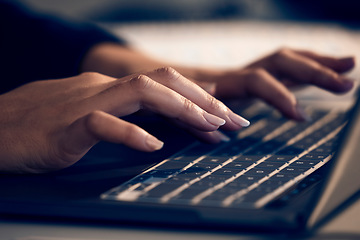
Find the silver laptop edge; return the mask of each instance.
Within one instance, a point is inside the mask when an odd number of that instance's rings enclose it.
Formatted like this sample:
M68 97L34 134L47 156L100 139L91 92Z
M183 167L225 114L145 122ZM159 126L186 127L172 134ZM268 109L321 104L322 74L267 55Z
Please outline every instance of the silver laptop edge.
M345 130L341 143L332 163L330 171L326 178L322 192L320 193L318 201L307 222L307 228L311 229L315 226L348 199L360 190L360 145L359 147L360 139L360 100L358 99L353 109L348 123Z

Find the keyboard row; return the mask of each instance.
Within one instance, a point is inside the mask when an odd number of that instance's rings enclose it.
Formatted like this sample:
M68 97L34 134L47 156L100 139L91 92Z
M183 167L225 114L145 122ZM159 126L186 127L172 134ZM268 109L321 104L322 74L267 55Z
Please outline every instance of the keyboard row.
M241 132L230 143L225 143L214 149L209 145L199 143L172 157L160 163L126 183L104 194L102 199L154 202L167 202L177 204L193 204L235 206L246 206L259 207L269 202L283 192L299 182L330 160L337 142L337 138L345 120L344 115L318 113L313 121L301 124L296 124L292 121L275 119L258 120L252 127Z

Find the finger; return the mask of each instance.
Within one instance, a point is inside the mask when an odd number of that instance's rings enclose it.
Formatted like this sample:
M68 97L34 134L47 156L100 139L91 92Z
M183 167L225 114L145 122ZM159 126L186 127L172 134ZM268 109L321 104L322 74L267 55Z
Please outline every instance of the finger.
M274 71L277 75L286 77L292 79L301 83L312 84L331 91L340 93L349 91L353 86L353 82L345 77L340 76L334 71L318 62L296 53L290 50L286 49L279 52L268 59L268 66L270 66L269 71Z
M90 104L111 114L117 116L122 116L130 114L144 108L171 118L178 119L191 126L203 131L213 131L217 129L225 123L225 120L207 112L191 101L178 93L168 88L144 75L139 75L126 82L122 81L108 89L94 98L90 100Z
M266 71L262 69L248 71L244 77L248 78L246 87L246 91L250 94L260 98L272 105L276 108L286 116L293 119L301 121L308 119L308 117L297 104L297 101L293 93L288 90L283 84L278 81L270 74Z
M355 65L355 61L354 57L350 57L338 58L327 56L320 55L316 53L310 51L300 50L295 50L294 52L311 59L337 72L338 73L343 73L348 71L352 69Z
M233 112L220 101L215 98L205 90L198 85L191 81L187 79L183 76L171 68L160 68L153 72L148 73L147 75L156 81L177 92L183 96L199 106L206 111L215 115L225 120L226 121L225 128L231 130L235 130L245 126L249 126L249 121L238 115Z
M151 135L141 128L133 124L120 119L114 116L101 111L95 111L83 117L74 123L68 129L65 144L65 148L68 153L77 154L82 154L86 152L96 143L101 140L116 143L123 144L129 147L142 151L150 152L161 149L163 145L163 143L153 136Z

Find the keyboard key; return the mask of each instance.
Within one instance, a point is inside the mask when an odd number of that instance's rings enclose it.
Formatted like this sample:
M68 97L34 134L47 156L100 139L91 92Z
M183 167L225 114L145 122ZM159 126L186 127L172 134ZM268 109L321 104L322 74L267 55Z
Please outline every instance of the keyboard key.
M274 171L274 169L268 168L258 168L257 166L253 168L246 172L246 175L249 176L259 176L264 177L270 173Z
M295 165L295 166L293 165L288 167L287 167L282 170L281 172L288 174L292 174L299 175L303 173L307 170L309 169L305 168L302 168Z
M191 157L192 156L201 156L206 154L214 150L214 145L212 144L198 143L196 144L181 154L181 156Z
M325 159L327 156L328 158L328 154L318 153L317 153L314 151L313 151L308 154L307 154L300 158L300 160L312 160L321 161Z
M218 164L204 163L201 162L197 163L187 170L188 171L199 171L206 172L211 170L219 166Z
M278 149L285 144L285 142L281 142L274 140L270 140L266 142L262 144L261 144L257 147L256 148L251 150L252 151L247 152L247 154L252 155L266 155L272 153Z
M179 172L179 169L171 169L159 170L153 169L155 170L151 170L145 174L153 177L162 178L167 178L167 177L176 173Z
M295 156L303 152L304 151L303 149L292 146L289 146L283 149L276 153L279 155L284 155Z
M276 169L282 166L284 163L280 161L276 162L277 161L269 161L265 160L265 161L261 163L258 165L256 166L259 168L267 168L275 170Z
M223 147L219 148L219 150L215 150L211 155L216 156L227 156L231 157L239 154L245 151L245 150L253 145L259 141L260 141L260 139L256 139L252 137L246 137L246 138L238 140L236 140L228 144Z
M300 174L290 173L287 171L283 170L278 173L272 176L270 179L275 179L280 180L285 182L289 181L293 179Z
M224 187L218 190L220 192L227 192L232 193L237 192L248 187L253 183L249 182L233 181L229 183Z
M216 185L217 184L221 182L227 181L226 180L230 177L223 175L212 175L214 174L207 176L204 178L200 180L203 182L210 182Z
M153 198L160 198L166 194L174 190L182 185L184 183L174 184L168 184L164 183L152 189L148 192L147 191L146 197Z
M290 166L293 167L297 167L304 168L308 169L314 166L320 162L320 160L312 160L300 159L296 161L289 165L290 168Z
M185 183L190 181L198 177L196 176L192 176L184 174L178 174L174 176L173 176L165 181L169 182L168 181L171 183L170 181L174 181L174 184L176 184L176 182L180 182Z
M240 169L244 169L252 165L253 163L250 161L238 161L236 160L226 165L227 168Z
M254 183L255 183L262 178L262 176L250 175L245 175L247 174L243 175L235 179L233 182L237 182L247 184L249 186Z
M232 176L236 174L242 170L240 169L236 169L226 168L222 168L212 173L212 175L219 175Z
M199 177L207 172L208 171L202 171L198 170L196 171L188 170L186 171L180 172L177 176L182 178L186 177L190 179L194 179Z
M258 161L259 160L265 156L263 155L251 155L245 154L241 156L240 156L233 161L236 162L234 161L238 162L236 161L243 162L249 162L254 163Z
M156 167L156 170L176 170L180 171L181 169L189 164L188 162L171 161L170 160Z
M272 156L264 161L265 162L270 163L274 162L275 163L279 163L283 164L293 159L294 157L295 156L283 155L275 155L273 156Z
M221 164L227 161L228 159L229 161L229 157L225 157L217 156L219 157L213 156L208 156L201 160L201 163L206 164L206 163L215 164Z
M216 185L222 181L203 181L201 180L191 185L192 190L193 189L196 188L206 190L206 189L214 187Z

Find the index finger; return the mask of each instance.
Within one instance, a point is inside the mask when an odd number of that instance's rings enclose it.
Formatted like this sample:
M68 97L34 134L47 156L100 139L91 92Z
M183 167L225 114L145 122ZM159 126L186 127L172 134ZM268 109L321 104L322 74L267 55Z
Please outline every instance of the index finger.
M245 127L249 125L249 121L233 112L224 104L211 95L198 85L189 80L173 69L168 67L164 67L166 68L161 68L147 74L150 77L156 81L180 94L208 112L217 116L225 120L226 122L224 128L231 130L239 129L237 128L241 127Z
M131 114L143 108L144 108L171 118L177 119L193 127L203 131L214 131L225 123L225 120L206 111L188 99L176 92L157 82L145 75L141 75L141 74L126 81L117 81L114 85L90 98L85 102L87 106L119 117Z

